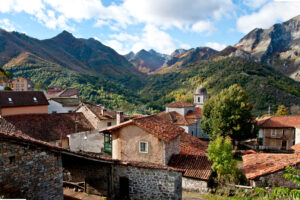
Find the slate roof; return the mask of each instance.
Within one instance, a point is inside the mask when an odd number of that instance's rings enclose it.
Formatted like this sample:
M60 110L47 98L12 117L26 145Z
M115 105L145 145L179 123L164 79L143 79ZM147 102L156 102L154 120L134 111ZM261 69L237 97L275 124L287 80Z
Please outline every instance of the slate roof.
M208 144L200 139L189 134L185 132L186 133L182 133L180 139L180 154L201 155L205 157Z
M183 108L188 107L192 107L196 106L194 104L182 101L178 101L176 102L175 102L165 105L165 107L174 108Z
M0 131L5 132L6 130L10 130L15 132L19 132L29 136L35 139L44 141L48 142L66 138L68 134L79 132L92 130L93 128L92 126L82 113L66 113L58 114L54 113L52 114L37 114L19 115L9 116L3 117L0 122Z
M183 116L177 112L175 111L168 112L164 111L156 115L176 125L184 125L186 126L197 123L194 119L188 119Z
M77 98L52 98L49 100L52 100L61 104L62 104L63 107L75 107L80 105L80 100Z
M300 163L300 154L296 153L290 154L279 154L263 153L260 153L256 154L248 154L243 156L243 164L245 172L246 177L249 179L254 179L258 177L266 175L282 170L287 166L295 165L296 164Z
M74 88L68 88L63 91L63 92L59 94L59 97L70 97L75 96L73 95L79 96L79 92L78 89Z
M179 126L174 125L168 121L159 117L155 115L149 115L151 116L142 117L133 119L122 123L118 125L112 126L102 131L111 133L114 131L129 125L135 125L143 129L158 138L168 142L183 133L185 133L183 128L177 127Z
M259 127L262 128L296 128L294 127L300 128L300 116L274 116L272 117L271 117L260 119L257 120L258 124Z
M0 107L2 108L15 107L32 106L49 105L49 104L43 92L35 91L0 91Z
M170 166L175 168L184 170L183 176L188 177L195 178L207 181L210 177L212 173L212 168L211 170L212 163L206 156L196 155L189 155L179 154L177 155L173 155L170 160L168 164Z

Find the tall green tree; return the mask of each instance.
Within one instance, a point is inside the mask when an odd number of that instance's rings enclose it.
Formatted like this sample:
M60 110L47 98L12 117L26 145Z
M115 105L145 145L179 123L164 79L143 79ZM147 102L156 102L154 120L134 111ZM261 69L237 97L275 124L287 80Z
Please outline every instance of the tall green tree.
M275 116L282 116L290 114L289 113L289 109L283 105L279 105L281 106L278 106L278 108L275 114Z
M217 182L222 184L235 181L237 172L236 162L234 159L234 153L232 149L232 145L231 140L229 137L224 138L220 136L215 139L215 140L211 141L209 145L207 150L208 152L208 159L213 162L212 168L217 174Z
M256 130L253 117L251 112L253 105L249 102L248 97L244 90L239 86L235 84L226 89L222 90L221 93L209 99L205 104L203 110L203 117L201 121L201 126L202 130L208 134L212 139L222 136L224 137L228 136L235 140L241 140L249 138L252 138L256 136Z

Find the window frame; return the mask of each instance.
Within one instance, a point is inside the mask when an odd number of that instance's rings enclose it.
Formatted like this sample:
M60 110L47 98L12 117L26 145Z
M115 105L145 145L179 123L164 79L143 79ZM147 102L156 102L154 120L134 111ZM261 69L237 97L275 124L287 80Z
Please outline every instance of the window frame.
M148 146L148 142L146 141L139 141L139 153L148 153L149 151ZM141 150L141 145L142 143L145 144L145 151L141 151L142 149Z

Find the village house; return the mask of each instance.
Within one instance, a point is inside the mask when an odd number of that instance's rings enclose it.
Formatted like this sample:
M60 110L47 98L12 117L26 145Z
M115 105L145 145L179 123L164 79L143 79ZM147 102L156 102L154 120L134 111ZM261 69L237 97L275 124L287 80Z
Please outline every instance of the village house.
M2 117L5 116L13 115L26 114L37 114L48 113L48 104L49 104L47 100L42 92L34 91L21 91L17 92L11 91L0 91L0 114Z
M72 198L72 196L63 196L63 184L74 186L81 189L88 194L95 194L108 197L112 199L123 199L130 198L139 200L146 199L171 199L178 200L182 198L182 190L181 186L182 170L164 166L134 162L129 162L117 161L87 154L77 153L61 148L53 146L45 142L40 141L23 134L19 131L13 132L3 132L0 130L0 143L1 149L0 154L1 168L6 170L0 170L0 196L4 195L5 198L48 199L56 199L61 200L65 197ZM2 125L6 126L7 130L11 130L11 125L2 119L0 119ZM79 187L79 183L84 185Z
M82 113L75 113L53 114L45 114L31 114L17 115L7 116L3 117L1 122L5 122L4 124L0 122L0 130L4 131L7 129L11 131L18 131L26 135L38 140L44 141L57 146L69 149L69 140L67 136L69 134L80 132L93 130L93 126L89 122ZM10 124L9 129L5 125Z
M12 80L8 81L7 86L9 87L14 91L33 91L34 87L34 84L30 79L20 76Z
M259 147L261 149L267 149L284 150L288 150L295 144L299 143L300 141L300 116L271 116L273 117L268 117L256 120L259 128L259 137L258 135Z
M150 115L152 116L143 117L131 120L102 130L103 134L111 135L112 147L112 158L120 160L129 161L151 163L167 166L170 166L184 171L182 188L188 190L207 191L209 185L208 184L212 172L211 167L212 163L206 158L206 152L207 144L199 139L186 133L183 129L156 115Z
M64 90L61 86L53 86L48 88L47 92L44 93L49 102L48 113L65 113L74 112L78 107L81 103L80 99L79 98L79 93L78 89L74 88L68 88Z
M298 184L288 180L283 177L285 172L286 174L285 167L290 166L296 167L296 169L300 169L300 143L291 147L295 152L290 154L284 153L257 153L253 152L252 154L248 154L243 156L243 162L244 170L246 178L250 180L250 185L254 187L286 187L291 189L300 188Z

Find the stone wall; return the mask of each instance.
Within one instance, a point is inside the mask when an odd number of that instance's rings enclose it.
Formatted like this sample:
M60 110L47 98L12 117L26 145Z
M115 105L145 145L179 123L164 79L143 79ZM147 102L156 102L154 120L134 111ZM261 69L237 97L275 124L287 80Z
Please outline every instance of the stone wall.
M294 188L300 189L299 185L298 185L295 183L284 178L283 175L283 174L287 172L285 170L281 170L281 171L276 172L263 176L259 177L254 180L250 181L251 185L255 187L286 187L292 189L296 189ZM300 167L300 164L299 163L296 167L299 171Z
M106 196L110 196L111 168L111 164L107 163L103 163L98 161L92 161L87 159L79 158L73 157L75 156L62 155L63 175L63 180L70 182L85 182L86 190L87 193L101 195Z
M207 181L203 181L198 179L189 178L185 177L182 177L182 189L187 191L191 191L204 192L204 193L208 192L208 183Z
M62 164L60 155L45 149L32 145L27 145L7 140L0 140L0 197L2 194L6 198L15 198L38 199L63 199L63 193Z
M122 188L120 186L120 179L128 178L128 190L129 198L136 200L151 200L158 199L162 200L171 199L173 200L182 199L182 176L181 172L170 171L168 170L141 168L129 166L116 165L114 168L114 193L116 194L115 198L117 199L124 198L124 196L121 196L122 192Z

